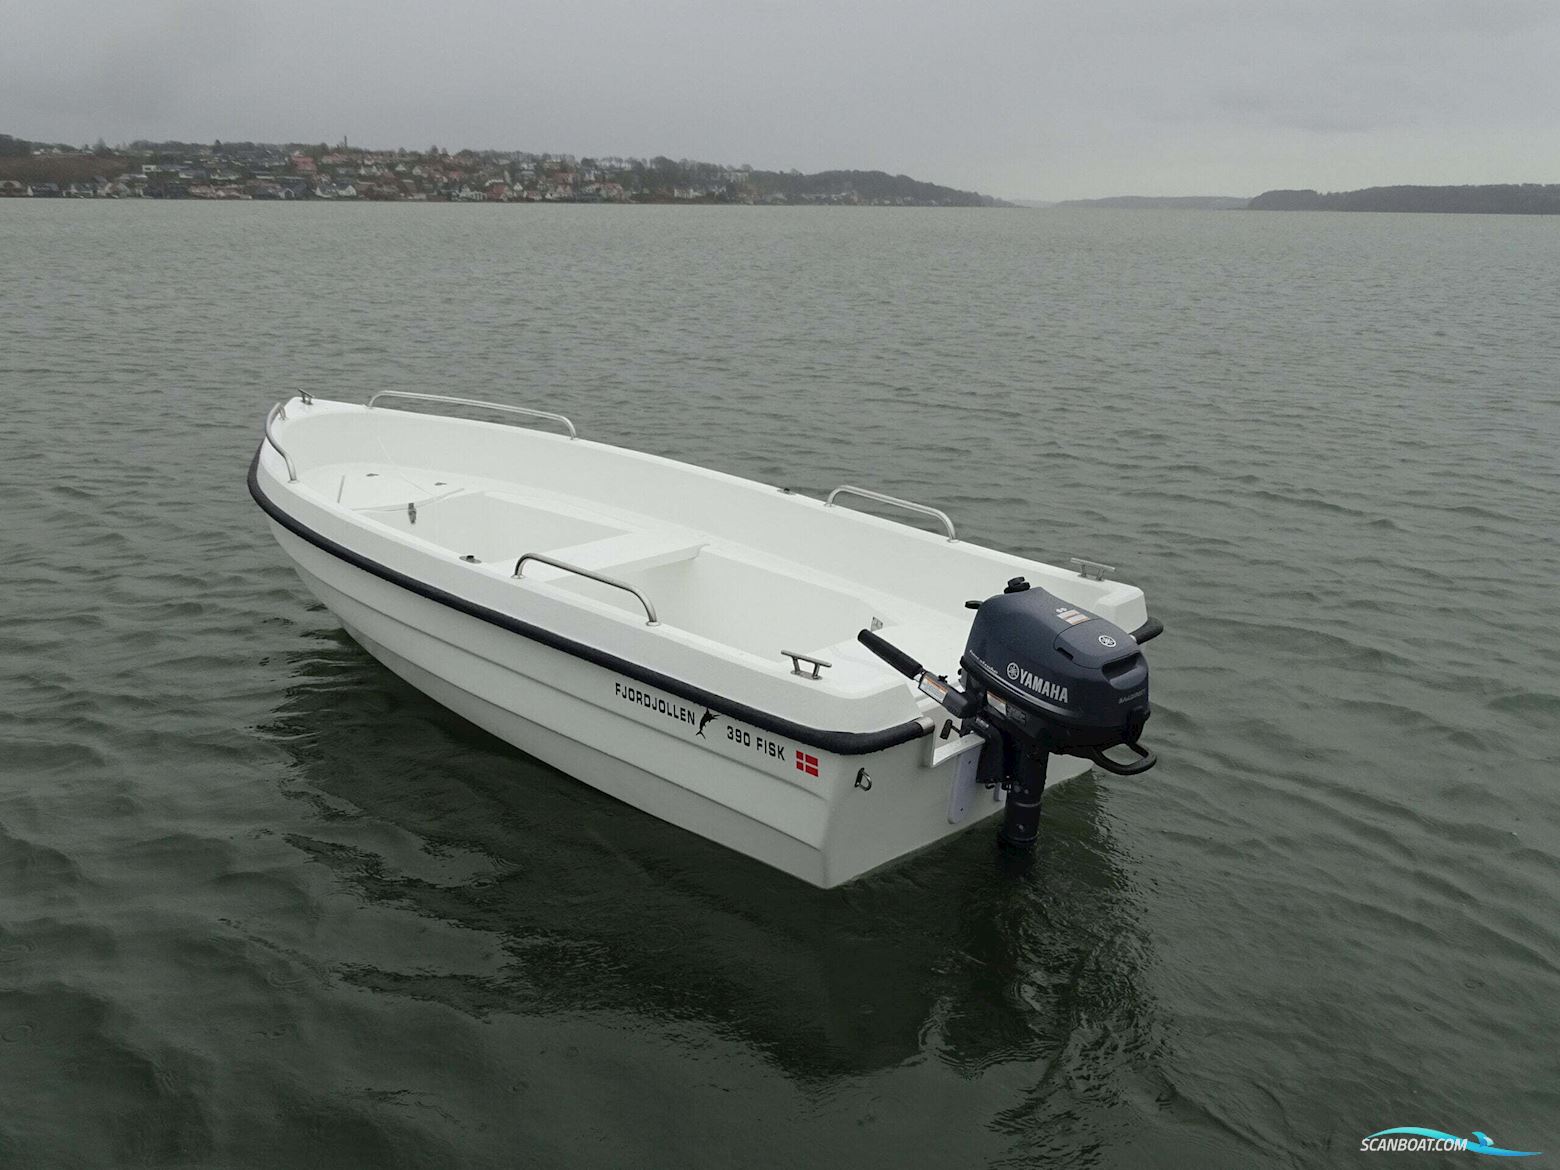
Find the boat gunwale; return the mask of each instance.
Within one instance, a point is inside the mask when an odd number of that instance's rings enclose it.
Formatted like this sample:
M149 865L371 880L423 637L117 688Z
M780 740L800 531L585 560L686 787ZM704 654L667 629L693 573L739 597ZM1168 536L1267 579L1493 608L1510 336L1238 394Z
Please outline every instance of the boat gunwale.
M259 471L266 440L262 437L250 465L246 486L257 505L283 528L330 555L412 593L515 634L621 674L760 729L841 756L870 755L930 735L936 725L922 717L875 731L863 732L815 728L713 693L696 685L475 602L383 564L306 525L269 496L259 482Z

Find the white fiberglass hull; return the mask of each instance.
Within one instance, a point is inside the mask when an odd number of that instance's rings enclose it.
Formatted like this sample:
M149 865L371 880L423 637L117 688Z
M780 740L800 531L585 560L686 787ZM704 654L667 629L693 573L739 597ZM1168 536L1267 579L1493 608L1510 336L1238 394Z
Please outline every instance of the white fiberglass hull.
M739 530L771 532L786 518L826 539L827 526L844 525L842 550L865 544L868 562L884 558L872 542L930 562L967 559L936 597L976 596L1018 571L1056 575L1046 586L1136 627L1146 618L1138 589L1084 578L840 509L666 460L530 431L321 402L292 404L274 436L298 463L298 480L269 444L256 457L249 484L305 584L373 656L423 692L510 744L628 804L819 886L831 887L966 828L1002 808L992 794L970 783L981 742L974 736L938 738L941 711L851 641L867 620L954 662L928 664L955 674L962 614L942 629L935 605L886 593L881 582L862 582L859 614L847 574L791 572L775 553L725 539L729 516L751 513ZM612 577L634 582L672 618L650 627L633 600L561 572L514 581L513 560L535 543L571 550L570 563L611 558ZM675 527L645 535L648 522L605 490L648 470L639 492L664 491L679 476L694 478L689 508ZM561 468L580 458L604 462L613 475L572 481L598 491L554 499ZM705 588L699 572L757 583L736 617L715 613L730 590ZM817 680L796 675L781 650L798 650L833 663ZM1052 781L1085 771L1081 759L1054 757ZM514 463L546 480L534 488L499 475ZM532 529L502 546L512 520ZM772 664L755 652L764 640L775 640ZM694 604L679 609L677 587L694 591ZM757 628L773 609L775 629Z

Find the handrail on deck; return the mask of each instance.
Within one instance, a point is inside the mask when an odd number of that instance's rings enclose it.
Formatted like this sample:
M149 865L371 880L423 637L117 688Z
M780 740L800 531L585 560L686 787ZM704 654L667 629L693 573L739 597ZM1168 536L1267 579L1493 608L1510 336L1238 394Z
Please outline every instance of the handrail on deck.
M277 418L285 419L285 403L278 402L270 410L265 420L264 429L265 440L283 457L287 469L290 481L295 482L299 479L294 462L285 449L279 444L274 435L273 424Z
M939 509L897 497L851 485L841 485L830 492L825 502L825 507L832 507L836 497L842 494L853 495L898 507L937 519L942 525L950 542L956 542L957 538L954 524L948 515Z
M556 559L540 553L526 553L517 560L513 575L513 579L521 579L523 566L528 561L533 561L566 571L633 594L645 609L648 620L646 624L655 627L659 622L654 606L637 588L625 582Z
M375 393L369 400L366 407L372 409L379 400L385 398L395 398L470 406L513 413L560 422L566 427L571 440L578 439L577 431L572 421L562 414L506 404L465 398L395 390L386 390Z

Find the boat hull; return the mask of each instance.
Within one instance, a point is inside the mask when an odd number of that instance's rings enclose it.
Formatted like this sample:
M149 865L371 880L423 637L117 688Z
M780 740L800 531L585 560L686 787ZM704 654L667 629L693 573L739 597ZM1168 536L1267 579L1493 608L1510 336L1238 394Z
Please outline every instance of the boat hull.
M619 800L820 887L833 887L973 826L1001 809L1001 803L981 792L958 824L950 821L950 793L959 765L954 755L934 762L935 737L925 736L865 755L834 753L765 731L546 645L503 631L345 562L273 521L271 529L307 587L369 654L423 693L507 743ZM1057 780L1085 770L1081 761L1057 759Z
M432 698L540 760L644 811L818 886L834 886L963 831L1001 809L1001 795L975 785L982 735L950 731L946 710L861 643L860 632L873 630L941 676L956 677L970 630L964 604L1019 576L1128 630L1150 629L1141 589L957 540L951 520L938 510L846 486L822 500L654 455L581 439L560 415L569 435L300 397L273 407L249 474L249 490L307 586L370 653ZM944 529L935 534L833 504L846 491L928 514ZM1053 782L1088 770L1083 759L1059 755L1049 763Z

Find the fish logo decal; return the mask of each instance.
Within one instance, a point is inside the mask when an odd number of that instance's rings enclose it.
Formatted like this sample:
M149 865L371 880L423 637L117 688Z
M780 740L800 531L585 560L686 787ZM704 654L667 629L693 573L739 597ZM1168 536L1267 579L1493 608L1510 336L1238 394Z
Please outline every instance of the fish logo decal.
M700 737L704 737L705 726L719 717L716 713L706 708L698 724L696 735Z

